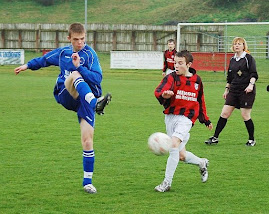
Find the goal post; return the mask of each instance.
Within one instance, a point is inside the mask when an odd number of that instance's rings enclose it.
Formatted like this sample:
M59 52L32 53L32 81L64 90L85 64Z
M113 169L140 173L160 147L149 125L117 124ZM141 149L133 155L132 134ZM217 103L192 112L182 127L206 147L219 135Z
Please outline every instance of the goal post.
M224 23L178 23L177 28L177 49L178 51L186 49L192 52L194 56L194 62L199 62L198 68L200 66L202 67L197 70L202 70L227 71L227 64L232 54L231 47L232 41L234 37L243 37L246 39L250 53L253 57L261 59L269 59L269 22L226 22ZM200 62L205 62L203 67Z

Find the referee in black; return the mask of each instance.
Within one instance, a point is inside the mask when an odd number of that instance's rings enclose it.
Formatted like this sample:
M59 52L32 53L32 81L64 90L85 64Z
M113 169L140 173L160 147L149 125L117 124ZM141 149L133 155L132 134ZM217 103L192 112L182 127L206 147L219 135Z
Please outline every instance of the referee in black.
M224 105L219 119L215 131L214 135L204 142L208 145L217 144L219 135L225 126L229 117L230 117L232 113L235 108L240 109L242 118L244 121L249 137L246 146L255 146L256 142L254 138L254 124L251 118L251 112L253 104L255 99L256 91L255 83L258 78L258 72L257 74L255 59L247 52L248 48L245 39L241 37L237 37L233 39L231 50L236 54L231 58L228 70L227 78L227 82L223 96L225 100L225 104Z

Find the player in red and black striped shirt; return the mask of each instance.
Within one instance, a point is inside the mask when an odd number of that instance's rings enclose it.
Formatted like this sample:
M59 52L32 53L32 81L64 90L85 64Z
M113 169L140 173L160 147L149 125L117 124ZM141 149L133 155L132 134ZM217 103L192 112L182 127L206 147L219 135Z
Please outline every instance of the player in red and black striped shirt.
M162 68L163 73L162 75L164 76L168 74L169 74L175 70L174 65L174 58L177 52L175 48L175 41L173 39L169 39L167 42L168 48L164 53L164 59L163 70Z
M175 54L175 72L165 76L159 85L155 90L155 95L158 100L164 107L165 121L167 134L172 138L173 145L169 152L166 168L165 177L164 181L159 185L155 187L155 191L164 192L170 190L174 173L177 167L179 160L183 161L186 163L193 164L199 166L201 175L202 182L206 182L208 178L208 173L207 168L209 161L205 158L200 158L185 149L185 145L187 144L190 135L189 132L196 120L198 118L201 123L203 123L211 130L213 127L206 112L206 108L204 99L203 86L201 79L196 73L195 69L190 67L193 61L193 58L190 52L186 51L182 51Z

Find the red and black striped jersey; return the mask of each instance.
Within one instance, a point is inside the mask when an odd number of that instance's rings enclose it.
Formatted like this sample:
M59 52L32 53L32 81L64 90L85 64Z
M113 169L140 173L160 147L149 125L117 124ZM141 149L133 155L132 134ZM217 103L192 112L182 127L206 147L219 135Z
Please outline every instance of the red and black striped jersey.
M188 70L194 75L190 77L186 77L182 75L178 75L174 72L164 77L161 82L155 90L155 95L159 102L165 108L163 112L164 114L168 114L183 115L189 118L192 121L193 125L198 117L200 123L205 123L207 126L211 123L207 115L205 101L204 99L203 86L201 79L196 73L195 69L191 68ZM174 92L174 95L169 99L165 99L162 97L163 91L170 90Z
M176 49L171 50L173 51L166 50L164 53L164 59L163 72L166 72L167 69L174 70L175 70L174 67L174 58L177 52Z

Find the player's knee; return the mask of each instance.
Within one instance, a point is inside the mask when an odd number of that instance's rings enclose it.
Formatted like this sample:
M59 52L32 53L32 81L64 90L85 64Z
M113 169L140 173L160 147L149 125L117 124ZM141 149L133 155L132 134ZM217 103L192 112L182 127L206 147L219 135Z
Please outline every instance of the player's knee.
M84 138L86 139L82 139L82 143L83 149L87 150L91 150L93 147L93 139L91 138Z
M83 144L87 146L89 146L93 144L93 140L91 139L85 139L84 141L83 139Z
M185 161L186 157L186 154L184 153L180 153L179 160L181 161Z
M75 80L80 77L81 77L81 74L77 71L73 71L70 75L70 77L74 80Z
M244 121L248 121L251 117L250 118L250 114L241 113L241 116Z
M183 156L185 157L181 156L180 156L179 160L181 161L185 161L185 158L187 157Z
M230 117L231 113L229 112L223 111L225 112L222 112L220 116L223 118L227 118L226 119Z
M172 148L178 148L181 142L182 141L178 138L173 136L172 139Z

